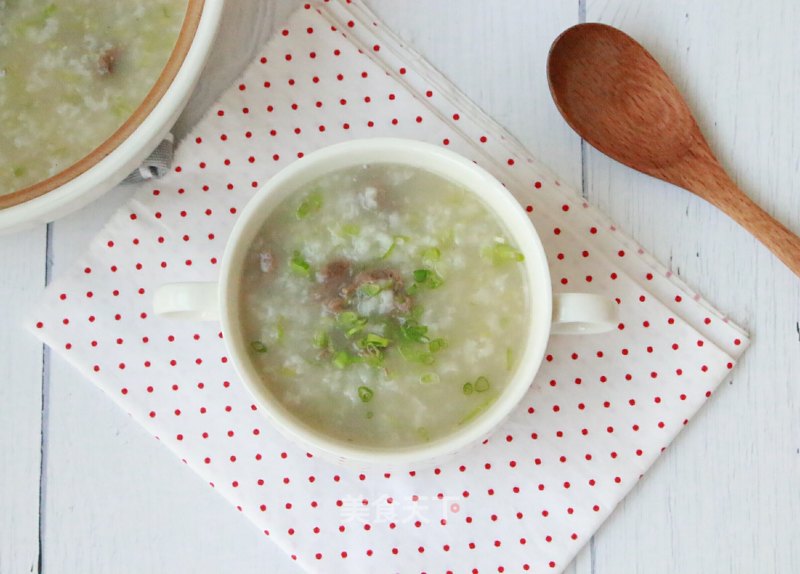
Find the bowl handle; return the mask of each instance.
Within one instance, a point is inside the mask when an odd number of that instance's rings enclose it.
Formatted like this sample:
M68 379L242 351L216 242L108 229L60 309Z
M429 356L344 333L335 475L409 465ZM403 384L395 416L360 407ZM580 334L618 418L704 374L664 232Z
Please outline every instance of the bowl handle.
M153 297L153 309L156 314L167 318L197 321L216 321L220 319L218 293L218 284L214 282L184 282L163 285L157 289Z
M612 300L597 294L579 293L560 293L553 295L553 311L551 333L572 335L581 334L595 334L611 331L618 325L617 316L617 307Z

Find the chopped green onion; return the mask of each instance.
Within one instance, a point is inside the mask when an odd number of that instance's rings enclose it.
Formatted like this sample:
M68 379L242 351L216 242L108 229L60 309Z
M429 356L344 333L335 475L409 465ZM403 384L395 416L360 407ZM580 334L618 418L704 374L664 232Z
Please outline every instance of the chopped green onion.
M319 211L322 205L322 197L320 191L314 191L301 201L296 211L296 215L298 219L303 219L310 215Z
M290 265L292 270L299 275L308 277L310 274L310 264L305 260L300 252L301 251L294 251L290 261Z
M404 236L395 236L393 239L391 244L387 250L379 259L383 260L387 259L393 252L397 245L399 245L408 240L408 237Z
M379 367L383 364L384 356L382 352L379 348L370 346L364 349L365 356L358 358L367 364L374 367Z
M424 269L418 269L413 272L413 276L415 284L414 286L423 285L433 289L437 288L443 284L444 280L439 274L432 270L423 268Z
M26 168L23 166L15 166L13 169L13 175L16 177L20 177L24 176L26 172Z
M357 224L348 223L343 225L342 225L341 229L344 234L351 236L357 236L360 232L360 228Z
M368 322L367 318L361 318L354 312L350 311L346 311L339 314L336 319L339 327L345 331L345 335L349 338L361 331Z
M358 344L363 347L387 348L390 343L390 340L386 338L373 333L368 333Z
M488 248L481 253L491 258L492 262L497 265L507 262L522 262L525 258L522 253L510 245L505 243L495 243L492 247Z
M429 339L427 336L428 326L420 325L415 321L409 320L401 325L401 332L406 339L417 342L428 343Z
M468 382L464 384L462 388L463 392L465 395L469 395L473 393L474 389L473 388L473 384L470 382Z
M333 364L338 368L343 369L352 364L361 362L361 358L351 355L345 351L338 351L334 356L332 360Z
M474 386L475 391L481 393L479 392L484 392L488 390L490 386L490 384L487 378L483 376L481 376L476 379Z
M438 234L438 242L440 246L447 247L452 247L455 243L455 232L453 228L450 228L446 231L442 232Z
M368 387L364 386L360 386L358 389L358 395L362 402L369 402L373 397L373 391Z
M392 253L396 247L397 243L396 239L394 239L386 251L381 255L380 259L383 260L387 259Z
M363 283L359 288L360 293L367 297L374 297L379 294L382 290L381 286L375 283Z
M321 331L314 334L313 343L316 348L324 349L328 347L329 342L329 338L328 333L324 331Z
M267 348L266 346L263 342L256 340L255 341L251 341L250 345L253 350L259 353L266 353L268 349Z
M435 384L440 382L440 378L438 374L434 373L426 373L421 375L419 381L422 384Z
M429 365L435 362L435 357L423 347L416 345L401 345L399 348L401 354L406 361Z
M433 247L426 249L423 253L422 258L427 261L436 262L440 260L441 254L440 249Z
M464 424L470 421L480 414L493 404L497 397L489 397L489 398L469 412L458 422L459 426Z
M374 415L375 414L371 411L367 411L365 416L366 416L367 419L372 419Z
M442 277L435 272L432 272L427 283L428 287L432 289L436 289L442 285L444 281Z
M446 340L442 338L438 338L433 340L429 344L429 350L433 353L438 352L443 349L447 346Z
M419 305L415 305L417 306L414 306L409 315L411 319L413 319L419 321L421 318L424 312L424 308Z
M429 276L430 271L426 269L418 269L413 272L414 281L417 283L425 283Z
M363 322L364 323L355 325L346 331L345 334L347 338L350 338L362 330L367 320L363 318Z
M284 338L285 333L284 324L284 320L283 316L280 316L277 321L276 328L276 340L280 343Z
M355 312L349 311L344 311L337 316L336 320L339 325L343 327L351 325L356 322L359 318Z

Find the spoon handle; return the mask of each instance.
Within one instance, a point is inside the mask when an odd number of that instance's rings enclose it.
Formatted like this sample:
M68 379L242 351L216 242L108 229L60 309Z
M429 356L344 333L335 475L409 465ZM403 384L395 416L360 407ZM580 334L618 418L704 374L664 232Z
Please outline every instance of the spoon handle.
M771 216L752 200L732 182L728 179L724 191L724 201L714 201L715 204L748 231L766 247L796 275L800 278L800 238Z

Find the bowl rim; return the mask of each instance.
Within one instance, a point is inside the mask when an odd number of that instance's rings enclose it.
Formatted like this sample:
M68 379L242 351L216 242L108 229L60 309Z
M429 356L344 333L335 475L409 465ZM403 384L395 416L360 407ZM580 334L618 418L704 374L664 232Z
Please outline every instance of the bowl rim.
M516 407L530 387L543 359L550 333L552 310L552 289L547 258L539 236L520 203L494 176L470 160L454 152L426 142L397 138L365 138L331 145L313 152L285 167L260 188L244 208L227 241L219 281L219 303L222 332L234 367L243 383L275 427L311 452L337 462L366 468L406 466L434 461L455 453L489 436ZM541 315L528 328L525 349L505 389L488 409L461 429L430 442L396 448L355 445L332 437L308 424L292 413L271 394L247 356L246 346L238 317L239 276L247 245L270 212L296 189L299 181L315 179L308 175L316 165L340 165L320 172L327 173L362 163L395 163L415 165L402 159L413 156L429 158L431 162L443 162L475 182L469 189L485 202L485 196L490 195L499 202L489 206L516 240L524 239L520 246L526 256L529 312ZM371 162L362 158L382 152L393 159ZM513 219L517 231L512 231L509 219ZM456 179L438 172L444 179ZM417 165L419 169L437 170Z
M0 196L0 210L16 206L37 198L57 189L98 165L101 161L112 153L125 141L130 138L153 111L168 91L182 67L197 34L207 0L188 0L180 31L168 59L155 82L141 102L123 124L96 147L76 161L50 177L18 190Z

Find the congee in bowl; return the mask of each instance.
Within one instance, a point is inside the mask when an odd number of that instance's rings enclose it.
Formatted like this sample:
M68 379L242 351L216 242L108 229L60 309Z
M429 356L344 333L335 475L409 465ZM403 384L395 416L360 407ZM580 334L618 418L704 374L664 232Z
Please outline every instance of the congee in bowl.
M272 397L302 423L331 438L364 447L391 448L419 445L452 435L481 416L502 395L527 347L531 316L524 257L497 215L478 195L450 181L419 168L391 163L374 163L332 171L299 188L270 212L250 245L242 267L238 300L239 331L247 347L247 359Z
M65 170L97 149L125 124L151 91L165 68L178 38L190 0L117 0L113 1L71 0L65 3L46 0L0 0L0 165L0 197L28 188Z

